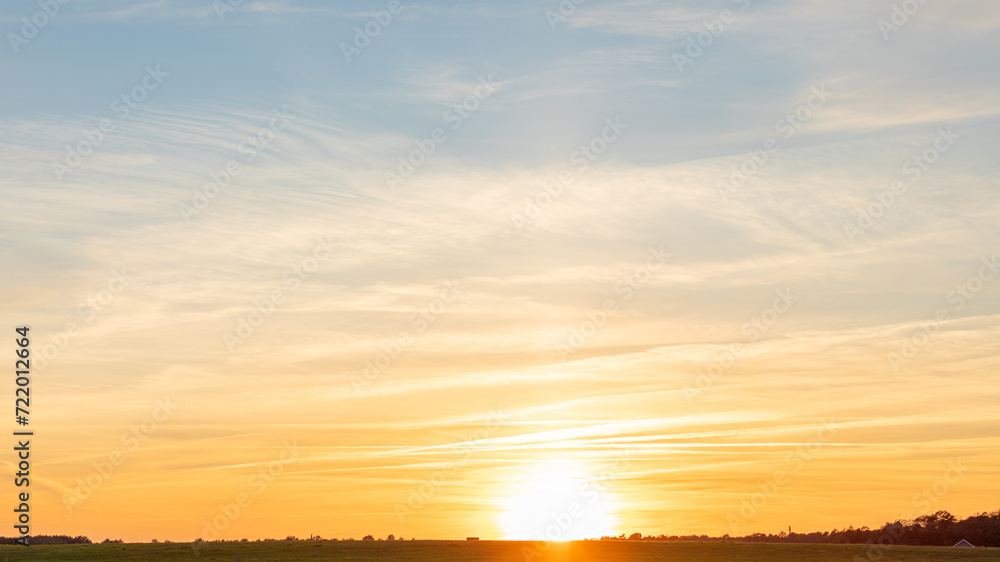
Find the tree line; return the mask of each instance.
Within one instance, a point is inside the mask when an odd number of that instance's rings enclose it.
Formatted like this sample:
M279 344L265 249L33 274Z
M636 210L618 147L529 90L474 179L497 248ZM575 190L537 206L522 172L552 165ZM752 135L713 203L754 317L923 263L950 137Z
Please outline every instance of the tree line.
M687 541L704 542L730 541L734 542L860 544L881 545L951 546L963 539L978 547L1000 547L1000 510L980 513L960 520L951 513L941 510L932 514L919 516L912 520L897 520L876 528L850 526L840 530L807 533L783 532L776 534L755 533L742 536L674 535L643 535L639 533L615 536L604 536L599 540ZM65 535L38 535L30 537L31 544L91 544L91 540L85 536L72 537ZM308 539L299 539L293 536L286 537L284 541L311 540L336 540L313 535ZM15 545L15 538L0 537L0 545ZM120 539L105 539L103 543L123 543ZM385 541L405 540L389 534ZM377 540L371 535L366 535L360 540L367 541ZM246 538L239 540L220 542L247 542ZM267 542L277 539L262 539Z
M737 542L857 544L937 546L951 546L964 539L978 547L1000 547L1000 511L980 513L960 520L951 513L941 510L932 514L919 516L912 520L896 520L874 529L866 526L858 528L852 526L839 530L806 533L784 532L773 534L755 533L743 536L731 536L727 534L720 537L713 537L706 535L645 535L634 533L627 537L623 534L616 537L604 536L601 540L701 541L708 542L730 541Z

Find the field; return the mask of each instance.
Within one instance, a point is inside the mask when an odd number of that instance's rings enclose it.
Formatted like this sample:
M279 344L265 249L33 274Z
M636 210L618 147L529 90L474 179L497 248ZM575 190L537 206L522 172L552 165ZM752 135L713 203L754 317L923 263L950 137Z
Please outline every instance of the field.
M301 561L474 561L584 561L618 561L729 562L738 561L761 562L783 561L802 562L860 562L868 559L866 545L800 545L713 543L667 543L622 541L555 543L545 552L535 548L537 543L480 541L400 541L394 542L328 541L224 543L204 543L196 552L191 543L63 545L22 547L1 546L0 554L5 562L24 561L122 561L163 562L183 560L197 560L202 562ZM872 553L871 562L897 562L1000 561L1000 548L966 548L897 546Z

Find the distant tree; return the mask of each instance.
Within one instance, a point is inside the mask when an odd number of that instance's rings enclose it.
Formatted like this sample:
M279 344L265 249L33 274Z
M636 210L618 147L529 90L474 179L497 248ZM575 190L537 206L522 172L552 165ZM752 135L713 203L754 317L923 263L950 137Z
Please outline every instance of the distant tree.
M642 534L638 532L631 534L628 538L628 540L641 540L642 538Z
M30 540L30 544L35 545L52 545L75 544L91 544L90 539L85 536L81 536L71 537L67 535L33 535ZM0 545L16 545L18 539L13 537L0 537Z
M364 541L371 541L375 540L373 536L369 534L370 535L366 535L361 539Z
M395 536L393 534L389 534L386 540L391 541L395 540Z

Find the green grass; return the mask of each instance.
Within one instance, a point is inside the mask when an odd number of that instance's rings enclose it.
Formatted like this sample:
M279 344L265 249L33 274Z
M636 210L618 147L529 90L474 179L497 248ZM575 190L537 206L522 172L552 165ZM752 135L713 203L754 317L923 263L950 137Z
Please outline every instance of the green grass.
M797 562L853 562L867 559L867 545L802 545L715 543L669 543L620 541L556 543L537 556L531 556L537 543L490 541L469 542L461 541L320 541L223 543L203 543L196 553L191 543L63 545L22 547L0 546L0 556L5 561L73 561L136 561L149 562L195 560L206 562L281 562L335 560L340 561L512 561L565 562L615 561L730 562L737 561L760 562L786 561ZM884 548L872 558L872 562L899 562L1000 561L1000 548L898 547Z

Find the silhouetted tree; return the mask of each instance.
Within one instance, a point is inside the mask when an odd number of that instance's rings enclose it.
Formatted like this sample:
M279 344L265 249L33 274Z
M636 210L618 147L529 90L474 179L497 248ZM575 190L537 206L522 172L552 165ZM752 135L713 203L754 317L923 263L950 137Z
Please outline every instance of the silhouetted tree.
M740 537L727 534L720 537L710 537L706 535L674 535L642 536L639 532L629 535L628 540L735 542L867 544L880 545L917 545L950 546L964 539L977 546L1000 547L1000 511L977 514L961 520L944 510L920 516L911 521L896 520L876 529L865 527L855 528L851 526L841 530L805 533L782 532L775 534L754 533ZM600 540L625 540L625 533L618 536L602 536Z

